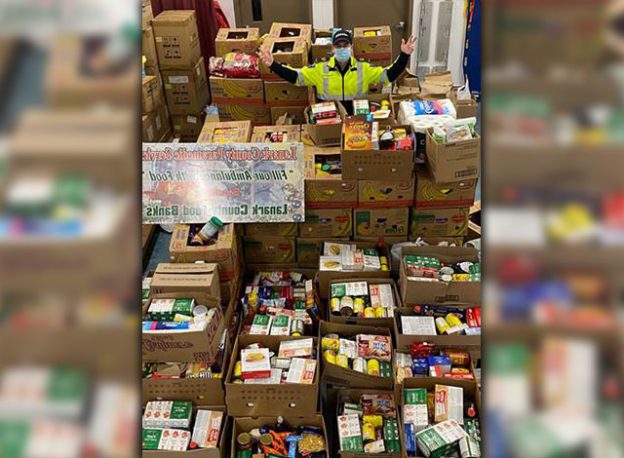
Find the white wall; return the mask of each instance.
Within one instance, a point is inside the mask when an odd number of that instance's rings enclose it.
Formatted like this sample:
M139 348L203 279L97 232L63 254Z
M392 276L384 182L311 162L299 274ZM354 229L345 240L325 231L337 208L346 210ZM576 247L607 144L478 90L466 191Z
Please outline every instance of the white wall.
M234 4L233 0L219 0L219 2L223 11L226 16L231 27L236 27L235 18L234 8Z

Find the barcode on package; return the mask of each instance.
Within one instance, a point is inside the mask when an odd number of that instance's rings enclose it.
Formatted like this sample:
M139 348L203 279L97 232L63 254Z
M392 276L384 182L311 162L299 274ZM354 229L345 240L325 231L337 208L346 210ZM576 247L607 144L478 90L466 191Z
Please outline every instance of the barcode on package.
M477 168L475 167L471 167L465 170L455 172L455 178L462 178L468 176L472 176L477 174Z

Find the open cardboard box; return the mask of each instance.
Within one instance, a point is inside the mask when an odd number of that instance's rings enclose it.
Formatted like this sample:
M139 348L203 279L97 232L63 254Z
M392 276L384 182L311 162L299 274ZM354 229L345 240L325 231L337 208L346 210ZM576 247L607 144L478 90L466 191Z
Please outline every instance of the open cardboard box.
M296 237L297 255L297 262L299 266L317 269L319 265L320 257L322 255L325 241L331 241L324 237ZM334 238L330 240L339 243L349 243L349 237L343 237L341 238Z
M216 56L221 57L230 52L239 52L252 55L255 55L259 42L259 28L249 27L247 28L220 28L216 36L215 41Z
M219 405L193 404L193 421L196 417L196 412L198 409L203 410L221 411L224 413L220 437L218 443L218 447L214 448L197 449L184 451L166 451L142 450L142 455L147 457L156 458L221 458L226 455L230 444L228 440L232 426L230 417L228 416L224 405ZM191 435L194 429L190 428ZM194 426L194 420L192 424Z
M216 130L221 129L231 131L232 135L232 143L245 143L249 141L251 135L252 129L251 121L242 121L216 122L207 120L202 129L198 139L197 143L213 143L214 134Z
M395 112L392 108L390 94L384 93L373 93L369 91L368 95L362 96L357 96L355 100L362 99L381 104L382 101L388 101L390 104L390 113L387 119L374 119L374 121L378 122L380 127L381 132L387 126L394 126L396 123L396 119Z
M225 382L226 392L226 403L229 414L235 417L261 415L266 412L270 412L276 415L300 416L313 415L318 411L318 396L320 373L320 351L318 337L294 337L246 335L240 335L235 342L230 360L230 365ZM317 364L313 384L237 384L232 382L235 364L239 360L241 349L253 343L260 343L277 354L280 342L307 339L313 338L317 356Z
M295 263L245 263L247 276L252 276L259 272L295 272L300 273L306 277L306 279L314 279L318 269L317 267L314 268L302 267Z
M477 133L475 138L455 142L445 143L437 143L432 135L432 129L428 129L426 135L426 149L427 165L430 172L436 182L441 183L465 180L479 178L481 167L481 138Z
M353 50L355 58L367 60L378 65L389 65L392 60L393 45L392 40L392 32L390 26L386 25L382 26L377 26L355 27L353 33ZM379 33L374 36L367 36L368 31L375 31Z
M270 143L266 137L275 132L280 132L286 134L287 138L284 143L292 143L301 141L301 125L297 124L292 125L276 126L257 126L253 128L251 139L251 143Z
M236 449L236 439L240 433L249 433L252 429L259 428L268 424L275 424L277 420L277 416L268 416L265 415L257 417L251 417L233 418L231 450L231 458L237 458ZM296 428L300 426L311 426L321 428L325 439L325 443L328 447L327 433L323 415L314 414L306 415L290 414L283 416L285 422L291 427ZM325 452L325 457L330 458L329 448Z
M394 391L390 390L366 389L338 388L330 388L327 392L327 400L326 411L327 417L331 419L332 423L328 428L328 433L332 442L334 451L342 458L403 458L405 451L403 424L401 416L401 410ZM401 452L391 453L378 453L370 454L362 452L344 452L340 451L337 424L337 417L340 399L347 399L351 402L355 403L359 403L360 399L363 394L389 394L393 396L397 413L396 418L399 431L399 439L401 447Z
M471 95L471 98L467 100L457 100L457 88L453 88L449 93L449 98L453 103L455 107L457 115L457 119L460 119L472 117L477 117L477 109L478 103L475 98L475 97Z
M405 262L403 258L407 254L439 257L442 262L451 263L464 261L479 262L478 252L475 248L432 246L423 246L419 247L403 247L401 263L399 268L400 276L399 282L403 304L431 304L458 303L481 304L481 282L461 282L455 281L447 282L441 281L433 282L412 280L408 277Z
M312 38L312 27L310 24L296 23L289 23L273 22L269 32L269 37L285 39L294 38L303 39L309 46Z
M328 125L310 124L310 112L311 108L307 107L304 112L304 117L307 124L306 125L307 132L312 139L315 145L319 147L334 146L341 146L343 123L345 118L348 114L341 102L335 101L339 116L342 121L341 123Z
M328 306L329 322L334 323L385 328L392 330L394 329L394 317L376 318L359 318L354 316L348 317L332 314ZM352 277L336 280L332 279L329 283L329 289L334 284L347 282L366 281L368 285L375 284L390 284L392 289L395 308L401 308L401 301L394 281L390 278L376 278L366 277L358 273L351 273Z
M330 42L327 44L317 44L314 42L312 42L310 52L311 62L314 63L318 61L325 59L329 60L333 53L333 46L331 40L333 34L331 29L314 29L314 41L318 38L329 38Z
M342 174L344 178L362 180L376 180L409 182L412 178L414 167L414 150L389 151L387 150L344 150L344 135L341 131L342 169ZM408 125L399 125L395 127L405 128L409 135L413 129Z
M358 189L356 180L344 180L340 174L317 175L315 165L316 161L320 159L341 160L341 153L339 147L322 148L314 146L304 146L305 168L305 189L306 207L311 209L326 208L354 208L357 204L357 193Z
M355 371L355 370L328 363L323 355L321 359L322 374L320 379L325 383L352 388L393 389L394 381L394 375L391 377L377 377ZM319 341L327 334L337 334L342 338L347 338L354 337L359 334L376 335L380 335L389 337L392 345L392 331L387 328L378 327L360 326L346 324L332 323L325 321L321 321ZM393 350L390 354L394 355Z
M378 249L380 256L385 256L388 261L389 271L380 270L372 271L332 271L318 270L317 279L319 290L319 294L322 299L328 299L329 290L329 286L332 281L349 280L355 277L368 279L377 278L389 279L392 271L391 258L387 245L379 248L375 240L374 242L357 242L356 247L360 249L369 248L374 248ZM337 239L332 239L324 241L337 241ZM321 246L321 253L324 247ZM317 268L320 266L317 262Z
M299 37L267 37L262 46L268 49L273 55L275 61L281 64L297 68L301 68L308 64L308 42L305 38ZM261 78L265 80L279 80L280 78L275 74L260 60L260 68Z

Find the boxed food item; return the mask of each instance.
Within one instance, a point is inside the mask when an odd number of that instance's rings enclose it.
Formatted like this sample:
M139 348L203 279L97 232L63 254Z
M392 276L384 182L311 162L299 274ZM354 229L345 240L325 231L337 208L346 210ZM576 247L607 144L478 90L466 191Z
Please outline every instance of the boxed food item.
M334 280L330 281L328 296L329 300L328 313L330 322L393 328L395 308L400 307L395 286L392 280L380 278L356 278L341 280Z
M426 236L443 237L462 237L466 235L468 231L469 216L470 208L465 207L463 208L423 208L425 209L412 208L411 214L410 237Z
M178 115L192 114L201 112L210 101L210 97L203 57L187 68L179 69L162 69L162 75L168 107L171 114Z
M311 236L318 237L349 237L353 234L352 215L351 209L311 209L306 211L305 222L299 223L299 237Z
M197 409L195 425L193 430L192 441L200 448L217 448L219 444L219 440L223 423L224 425L224 412L199 409Z
M296 236L298 230L297 223L249 223L244 225L246 236L278 236L287 237ZM263 129L262 127L257 129Z
M413 205L413 200L415 184L413 179L407 182L368 180L358 180L358 206L362 208L370 208L381 207L386 208L405 207L409 207Z
M473 205L476 191L477 179L467 179L458 181L443 183L436 183L430 175L425 171L417 168L416 175L416 190L414 202L414 206L419 209L432 208L450 208L469 207Z
M263 46L271 52L276 62L296 68L301 68L308 64L308 43L305 38L297 37L285 37L281 38L269 37L264 41ZM272 73L270 69L261 61L260 66L261 78L268 80L279 80L278 76Z
M454 450L458 445L459 441L467 435L464 430L455 420L450 420L439 423L427 428L416 434L416 440L419 450L427 457L441 457Z
M252 127L250 121L210 122L205 123L201 131L198 139L198 143L245 143L249 141L251 135Z
M142 428L142 447L143 451L176 452L182 452L188 450L191 437L191 433L185 430L166 428Z
M146 57L145 65L152 66L158 66L158 59L154 34L153 27L149 26L142 29L142 55Z
M200 291L205 295L201 303L205 305L212 304L220 305L220 292L218 268L217 264L197 263L159 263L152 278L150 286L150 291L155 294L182 293L188 292L195 294Z
M301 38L306 42L309 47L312 37L312 27L310 24L292 23L286 23L274 22L271 27L269 32L269 36L275 38Z
M164 101L162 91L158 79L154 76L144 76L142 79L142 113L146 114L154 111L165 102Z
M328 238L324 237L297 237L297 263L303 267L318 268L320 259L323 254L323 247ZM347 236L343 238L333 238L334 241L343 243L347 243L349 239Z
M198 138L205 121L205 116L204 112L199 114L175 115L171 117L173 128L173 132L175 137L180 139L180 142L187 143L195 143Z
M252 132L251 143L286 143L301 142L301 125L295 124L297 125L271 126L255 126Z
M288 123L295 124L306 124L306 119L304 113L304 109L299 106L283 106L270 106L271 118L271 123L275 125L280 124L285 124L281 122L285 117L288 121Z
M341 165L340 150L335 147L325 148L304 145L305 163L305 185L306 207L311 209L318 208L354 208L357 203L357 182L353 180L343 180L341 174Z
M463 389L462 387L458 387L445 385L435 385L434 410L434 421L439 422L450 420L454 420L462 426L464 422L464 412Z
M243 239L243 251L245 260L252 260L257 263L272 263L276 264L283 263L290 263L296 261L296 248L295 237L271 236L245 236Z
M480 174L481 160L481 139L479 135L475 134L474 138L451 142L441 143L435 140L433 136L433 129L429 129L426 135L426 149L427 165L429 170L435 181L441 183L478 178Z
M271 117L269 107L265 105L247 104L218 104L220 121L251 121L254 126L265 125L271 125Z
M166 428L185 429L190 427L192 412L192 403L189 401L152 401L147 403L143 415L142 424L143 428Z
M191 10L169 10L161 12L152 22L154 31L159 65L161 69L181 68L186 67L193 67L201 56L201 52L195 11Z
M389 65L392 60L392 34L390 26L384 26L355 27L353 35L353 50L355 58L367 60L378 65Z
M373 237L394 236L407 235L409 230L409 208L384 208L364 209L358 208L353 211L354 213L355 237Z
M247 28L220 28L216 36L215 41L216 56L221 57L230 52L241 52L247 54L254 55L257 50L259 42L259 28L249 27Z
M209 80L212 103L220 104L244 104L248 105L253 104L264 105L265 101L263 81L259 79L227 78L216 76L210 76Z
M311 57L311 62L315 63L324 59L329 59L333 53L332 29L314 29L314 39L311 45L310 53Z
M310 96L308 87L302 87L296 86L286 81L264 81L264 88L266 103L270 106L281 106L304 107L308 105Z
M337 146L341 144L343 122L347 115L346 111L340 102L325 102L316 104L310 106L305 109L305 118L307 125L307 131L314 142L316 146Z
M403 419L405 429L415 433L420 431L428 427L429 421L427 395L427 388L403 388ZM408 453L416 451L408 449Z

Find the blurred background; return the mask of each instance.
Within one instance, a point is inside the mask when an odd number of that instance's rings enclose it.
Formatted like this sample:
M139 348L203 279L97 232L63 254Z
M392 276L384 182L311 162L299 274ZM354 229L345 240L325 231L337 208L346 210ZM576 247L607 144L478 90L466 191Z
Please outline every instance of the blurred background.
M485 268L484 309L487 313L484 334L487 435L488 457L624 457L622 410L622 302L624 298L624 112L622 102L624 90L624 1L544 1L509 0L484 2L482 13L483 34L484 134L483 223Z
M53 1L7 0L0 2L0 349L0 457L119 457L138 455L138 358L137 285L140 280L138 181L138 115L140 10L138 2L104 1Z

